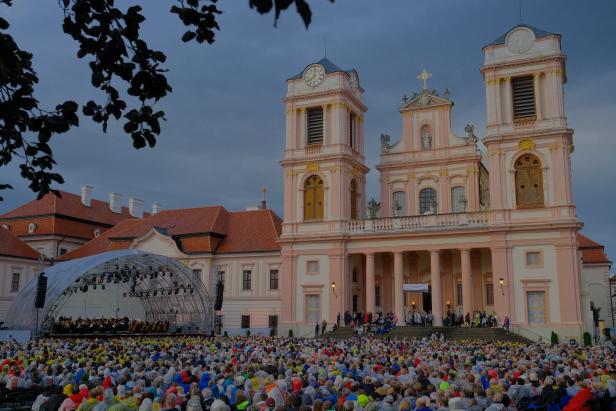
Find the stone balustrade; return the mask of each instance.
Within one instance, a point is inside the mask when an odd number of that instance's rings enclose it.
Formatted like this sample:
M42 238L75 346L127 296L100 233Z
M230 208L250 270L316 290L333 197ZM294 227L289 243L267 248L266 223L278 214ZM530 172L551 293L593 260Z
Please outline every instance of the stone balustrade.
M489 211L476 212L454 213L395 217L357 220L352 220L348 222L346 232L351 233L374 232L393 231L420 231L426 229L450 229L487 226L489 219Z

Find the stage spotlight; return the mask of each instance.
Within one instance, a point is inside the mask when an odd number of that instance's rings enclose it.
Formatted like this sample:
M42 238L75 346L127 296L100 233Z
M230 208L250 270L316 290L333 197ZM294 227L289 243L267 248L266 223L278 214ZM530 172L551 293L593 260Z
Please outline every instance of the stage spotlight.
M105 289L105 285L103 284L102 283L101 287L104 291Z
M95 290L97 289L97 285L95 283L93 286L94 291Z

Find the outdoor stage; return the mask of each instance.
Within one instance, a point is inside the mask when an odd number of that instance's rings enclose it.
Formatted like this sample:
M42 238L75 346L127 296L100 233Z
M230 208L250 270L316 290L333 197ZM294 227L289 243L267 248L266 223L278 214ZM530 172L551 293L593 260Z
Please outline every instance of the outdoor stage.
M214 330L214 313L212 300L202 279L195 276L187 266L169 257L136 250L129 249L108 252L56 264L46 269L44 273L47 278L46 286L41 286L36 277L23 287L13 302L7 315L6 326L12 330L29 330L35 337L44 335L61 337L90 338L105 338L117 336L135 336L178 335L177 329L193 334L204 335ZM35 308L35 300L44 302L39 309Z

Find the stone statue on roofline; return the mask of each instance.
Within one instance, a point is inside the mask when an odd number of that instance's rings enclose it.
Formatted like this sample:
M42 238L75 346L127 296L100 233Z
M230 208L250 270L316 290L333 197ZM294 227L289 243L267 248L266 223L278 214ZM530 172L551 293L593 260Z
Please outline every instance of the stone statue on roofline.
M390 136L387 134L381 134L380 138L381 154L388 154L391 147L390 142Z
M380 202L376 202L377 201L373 198L368 202L367 209L368 219L373 219L377 218L378 211L380 210Z
M467 134L465 138L466 145L477 145L478 139L474 132L475 126L472 124L467 124L464 129Z

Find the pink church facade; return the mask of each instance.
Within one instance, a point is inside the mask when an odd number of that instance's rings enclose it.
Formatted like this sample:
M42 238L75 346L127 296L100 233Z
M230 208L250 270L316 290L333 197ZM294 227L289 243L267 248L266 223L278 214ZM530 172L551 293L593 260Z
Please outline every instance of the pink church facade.
M581 263L575 238L580 227L572 197L570 156L573 151L573 131L568 127L564 105L565 57L560 47L560 36L520 24L483 49L485 58L481 71L485 81L487 128L480 148L472 126L465 127L466 136L456 136L451 127L452 100L427 87L429 75L425 70L419 76L425 86L400 107L402 132L398 139L381 135L381 156L376 168L380 177L380 201L369 202L365 192L367 168L364 155L364 117L367 110L356 70L342 70L326 59L307 66L303 72L287 81L285 153L281 163L284 175L284 220L279 243L281 247L281 327L303 334L322 318L332 323L344 311L394 312L402 322L407 312L415 308L433 312L436 326L447 311L470 313L477 309L496 313L500 324L507 315L514 330L530 337L547 337L553 329L563 338L579 338L589 311L583 305L580 283ZM402 290L407 285L427 287L429 292L411 292Z

